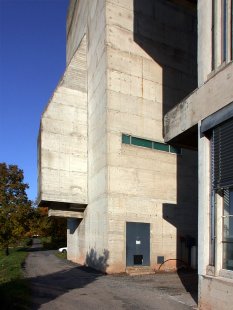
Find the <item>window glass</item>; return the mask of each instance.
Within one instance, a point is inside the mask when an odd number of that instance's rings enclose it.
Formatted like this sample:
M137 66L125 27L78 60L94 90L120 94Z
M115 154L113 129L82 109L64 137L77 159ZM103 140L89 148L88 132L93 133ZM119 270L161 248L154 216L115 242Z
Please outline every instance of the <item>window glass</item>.
M170 146L170 152L172 153L181 154L181 149L178 147L176 147Z
M137 146L149 148L151 149L152 148L156 150L163 151L180 155L181 153L181 148L177 147L174 147L164 143L158 142L153 141L136 137L130 136L132 135L122 134L122 143L127 144L135 145Z
M152 141L147 140L139 138L133 137L131 139L131 144L144 147L151 148L152 148Z
M130 144L130 136L128 135L122 134L122 143L126 144Z
M158 150L163 151L169 152L169 145L157 142L154 142L153 144L153 148Z

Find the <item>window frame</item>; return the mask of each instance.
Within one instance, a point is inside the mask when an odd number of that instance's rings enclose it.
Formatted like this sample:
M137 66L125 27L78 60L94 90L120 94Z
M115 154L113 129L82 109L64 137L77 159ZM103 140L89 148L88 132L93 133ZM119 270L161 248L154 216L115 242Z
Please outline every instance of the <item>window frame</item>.
M139 147L145 148L147 149L154 150L171 154L182 155L182 148L178 147L175 147L165 143L157 141L153 141L148 139L143 138L134 136L128 134L122 133L121 136L121 143L124 144Z

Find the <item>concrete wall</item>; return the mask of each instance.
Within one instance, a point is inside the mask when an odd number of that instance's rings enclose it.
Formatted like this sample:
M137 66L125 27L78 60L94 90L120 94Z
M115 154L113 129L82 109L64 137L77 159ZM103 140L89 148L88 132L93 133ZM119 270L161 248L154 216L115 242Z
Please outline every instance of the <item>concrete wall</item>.
M88 199L87 196L87 100L86 79L85 60L84 50L86 49L84 40L78 51L74 55L46 108L42 116L38 143L39 155L38 163L39 175L39 190L38 192L40 201L53 201L86 204Z
M222 48L221 11L221 0L211 1L200 0L198 3L198 88L165 115L165 141L170 142L173 138L182 139L189 129L198 124L198 177L199 181L198 192L198 261L199 287L199 308L204 310L231 309L232 305L233 287L232 283L233 275L232 271L222 270L222 212L223 208L222 203L222 197L216 194L215 209L216 215L215 224L215 266L209 266L210 262L210 237L211 189L211 147L209 137L201 134L200 129L201 121L216 112L228 105L233 101L233 63L228 58L226 62L222 63L222 59L221 52ZM212 29L212 2L215 7L214 26ZM212 34L214 38L214 46L212 46Z
M199 279L199 300L198 309L203 310L228 310L232 308L233 300L233 295L232 280L228 279L220 278L216 278L205 276L200 276Z
M67 39L66 48L66 55L67 63L68 65L70 61L78 47L83 37L86 33L88 8L89 8L89 1L83 1L71 0L69 6L67 17L66 32L66 41Z
M207 81L193 92L190 96L186 98L172 109L165 115L164 128L165 137L165 141L169 141L176 137L195 125L201 120L212 114L220 109L224 107L233 101L233 63L231 62L215 74Z
M210 199L211 198L210 193L211 184L210 171L211 164L210 162L211 158L210 141L207 137L199 134L198 141L198 150L199 154L198 169L199 187L198 185L198 237L198 274L206 274L206 268L209 264L210 246L210 208L211 204ZM200 122L199 124L199 133L200 131Z
M73 240L70 244L72 247L76 241L77 247L77 254L75 261L81 263L85 263L102 270L107 268L108 253L107 220L108 222L107 203L107 144L106 123L107 125L106 110L107 103L106 90L107 81L106 74L106 50L105 39L106 35L105 30L105 16L105 1L83 1L71 1L70 6L71 10L68 14L67 27L67 63L69 61L79 45L81 39L86 32L87 39L87 47L86 51L87 67L88 99L88 200L88 205L84 213L84 218L79 224L77 228L77 240L71 237L68 232L68 239Z
M196 87L196 54L195 41L191 35L195 31L196 23L195 9L179 5L169 1L155 0L142 1L108 0L71 0L67 21L67 69L65 77L59 85L42 119L41 141L42 193L46 192L52 201L61 201L87 204L82 220L75 223L69 219L67 233L68 259L109 272L125 271L126 263L126 221L151 223L151 265L157 269L157 256L164 256L165 260L179 258L187 260L187 250L181 249L181 240L189 235L196 237L197 198L194 193L197 185L197 152L185 150L179 155L122 144L121 137L123 133L156 141L163 142L163 114ZM64 160L71 162L78 155L80 160L76 165L80 178L76 178L67 167L69 175L68 186L60 187L56 185L60 171L66 167L65 163L53 170L53 162L61 158L64 150ZM53 154L52 140L45 135L51 132L55 141L62 133L62 142L71 145L70 149L61 147L52 161L47 165L45 153ZM65 96L61 98L67 107L61 111L55 99L59 92L76 94L72 101ZM73 65L73 60L81 51L83 61ZM79 195L69 198L75 185L79 186ZM163 268L168 269L176 267L175 260L168 262ZM86 72L88 89L81 76L80 72ZM81 106L77 96L80 92L84 96ZM75 106L76 113L69 112L70 106ZM73 129L64 134L65 127ZM75 89L76 79L80 89ZM73 135L77 138L74 142Z
M77 229L78 225L80 222L80 220L73 218L67 218L67 259L68 259L75 262L76 260L77 262L78 252L78 234Z
M200 121L222 108L233 101L233 64L230 58L231 34L230 16L231 10L229 6L228 13L228 37L226 61L223 62L222 55L222 46L223 42L222 33L222 0L217 0L213 1L197 0L198 14L198 88L165 115L165 120L164 124L165 130L165 140L169 141L176 137L195 125ZM214 11L214 17L211 16Z
M157 256L163 256L167 259L173 259L181 256L180 238L189 235L196 237L197 219L197 197L193 194L197 186L197 152L186 151L180 156L163 152L121 144L121 137L122 133L153 140L163 142L163 114L189 92L196 87L195 60L195 44L190 35L195 29L195 11L180 7L170 2L158 1L121 1L108 0L106 4L106 16L107 72L107 93L108 193L108 248L110 252L110 272L124 271L126 256L126 221L151 223L151 265L157 269ZM165 268L174 268L177 262L171 261L166 264Z
M200 0L197 1L198 9L198 86L201 86L208 78L208 76L212 69L212 13L212 1Z
M210 232L211 186L210 170L211 164L211 147L210 140L203 135L200 134L198 144L199 161L198 165L199 183L198 194L199 198L198 205L198 245L199 243L198 252L198 263L199 285L198 303L199 309L208 310L220 310L218 309L226 310L231 309L233 300L233 271L222 270L222 259L223 255L222 250L222 216L223 204L221 195L216 195L215 200L215 210L216 214L215 225L215 266L209 266L210 262L210 243L211 239ZM199 126L200 128L201 122L200 121Z

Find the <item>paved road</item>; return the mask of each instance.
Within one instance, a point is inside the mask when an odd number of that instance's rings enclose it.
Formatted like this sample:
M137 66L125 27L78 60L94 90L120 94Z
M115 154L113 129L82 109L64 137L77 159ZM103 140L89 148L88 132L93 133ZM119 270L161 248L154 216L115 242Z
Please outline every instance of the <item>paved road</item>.
M75 309L86 310L101 309L99 310L118 309L135 310L144 309L148 310L152 309L165 310L186 310L195 309L196 305L192 297L184 288L181 282L180 277L176 274L170 274L143 276L106 276L92 270L58 258L54 256L53 251L41 251L39 240L35 240L34 244L26 261L25 270L26 277L30 279L32 290L32 309L69 310ZM190 286L192 280L187 274L186 281Z

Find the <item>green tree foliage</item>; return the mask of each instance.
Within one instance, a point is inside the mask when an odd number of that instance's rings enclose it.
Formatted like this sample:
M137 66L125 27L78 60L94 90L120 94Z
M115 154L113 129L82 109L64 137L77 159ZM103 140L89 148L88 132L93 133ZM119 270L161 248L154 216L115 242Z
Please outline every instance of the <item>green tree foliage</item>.
M41 237L51 237L52 242L57 243L55 242L60 242L64 245L66 241L67 223L67 222L66 218L64 218L48 217L48 208L44 206L42 207L35 207L31 210L33 210L33 216L31 216L29 221L30 223L30 232L29 236L38 235Z
M41 207L37 208L37 210L38 216L37 214L38 222L37 220L38 229L37 227L38 233L39 235L44 237L51 236L53 240L54 239L62 240L66 239L67 227L67 220L66 218L48 217L48 208L46 207Z
M27 198L26 189L30 186L22 181L24 180L23 170L19 169L17 165L8 165L5 163L0 163L0 246L5 249L8 256L9 252L9 246L17 243L20 239L24 238L27 233L30 229L30 225L29 220L33 217L33 212L31 206L31 201Z

